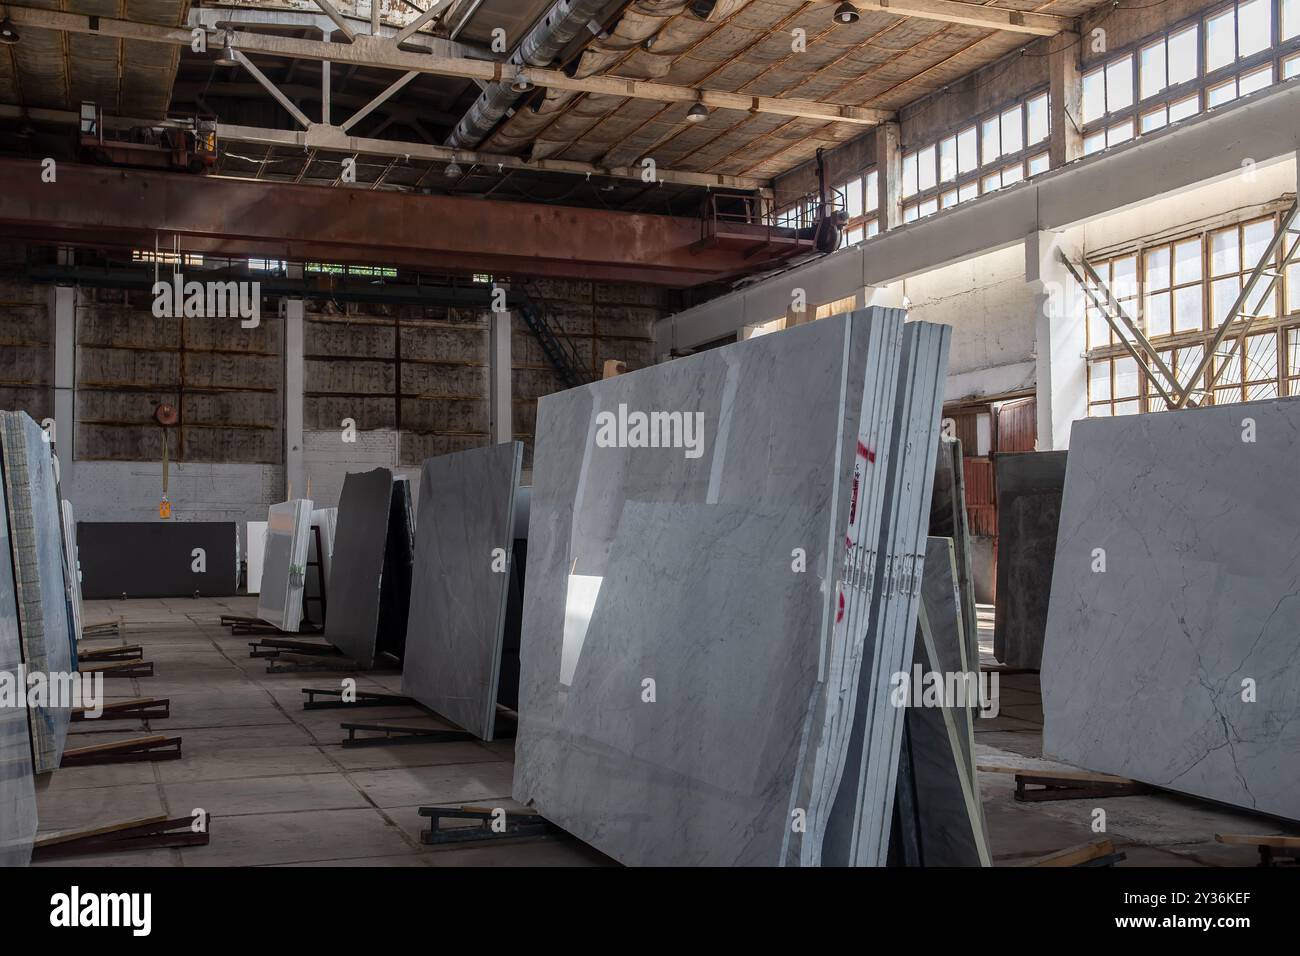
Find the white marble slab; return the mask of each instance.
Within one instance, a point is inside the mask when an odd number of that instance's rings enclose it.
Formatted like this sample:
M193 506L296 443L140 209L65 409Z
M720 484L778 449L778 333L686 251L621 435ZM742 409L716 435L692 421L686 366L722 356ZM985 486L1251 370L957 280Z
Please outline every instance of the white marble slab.
M77 670L65 586L62 530L50 444L40 426L24 412L0 412L0 444L3 450L3 472L8 509L9 539L24 661L28 673L38 672L50 675L67 675ZM35 706L30 709L34 763L37 774L57 769L61 760L70 717L70 706Z
M29 861L37 824L32 749L27 710L21 707L0 707L0 867L25 866ZM0 673L6 680L18 678L22 667L22 654L9 534L8 513L3 483L0 481Z
M246 592L251 595L259 594L262 586L268 531L268 521L248 521L246 525L247 556L246 571Z
M303 600L305 589L313 502L303 498L269 506L257 617L287 633L297 633L303 620Z
M625 864L720 865L820 862L818 813L835 783L847 741L869 617L875 531L879 527L902 330L900 313L881 309L873 316L837 317L553 395L539 402L521 657L520 728L517 741L514 797ZM606 413L616 419L637 412L701 414L702 442L693 448L604 446L597 440Z
M515 501L522 461L522 443L510 442L427 459L422 467L412 589L402 679L402 692L484 740L493 740L512 558Z
M1300 821L1300 499L1294 489L1300 466L1300 400L1295 398L1177 412L1076 422L1073 426L1041 673L1045 754L1089 770L1112 773L1248 809ZM1251 681L1254 702L1242 698Z

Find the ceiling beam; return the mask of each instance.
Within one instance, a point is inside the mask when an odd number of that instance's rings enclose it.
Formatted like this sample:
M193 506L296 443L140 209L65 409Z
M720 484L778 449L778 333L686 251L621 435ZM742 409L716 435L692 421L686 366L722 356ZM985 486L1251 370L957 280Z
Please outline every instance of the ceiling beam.
M76 243L111 248L173 247L218 255L397 266L431 272L537 275L686 286L747 274L771 266L777 251L701 246L699 219L456 196L427 196L354 188L331 188L60 162L56 181L42 182L40 159L0 158L0 236L20 235L29 243Z
M399 157L437 163L451 163L546 173L557 173L645 181L645 171L639 167L605 167L574 161L550 159L529 161L519 156L457 149L434 144L349 136L341 127L310 124L306 130L283 130L218 123L218 142L253 144L274 147L287 147L310 153L319 151L350 155L364 154L389 157ZM757 191L771 187L767 180L657 168L656 173L658 181L675 185ZM24 107L0 104L0 119L28 119L34 122L76 125L80 117L76 111ZM179 122L129 118L104 117L105 123L116 128L139 126L180 126ZM399 121L407 122L411 114L399 113Z
M487 82L524 82L543 87L662 102L701 103L707 107L872 126L894 117L892 112L803 99L767 97L690 88L634 79L600 75L583 78L571 77L559 70L524 67L457 57L410 53L397 49L385 39L359 35L349 44L231 31L232 44L240 51L400 71L409 71ZM28 27L189 47L193 38L189 29L164 27L135 22L8 5L6 9L16 25Z
M1050 36L1075 29L1076 22L1073 18L1006 9L955 0L851 0L860 11L895 15L1039 36ZM840 0L811 0L817 5L827 7L837 4Z
M576 161L546 159L529 161L515 155L487 153L430 144L350 136L341 128L314 124L305 131L286 130L218 124L218 140L222 142L280 146L305 150L312 149L351 155L363 154L414 159L428 162L451 163L546 173L559 173L645 181L645 171L640 167L600 167ZM769 187L767 180L662 169L656 169L657 182L688 186L755 191Z
M311 125L311 120L241 51L235 50L233 56L254 78L304 129Z
M414 19L389 40L395 45L399 45L406 39L417 32L428 22L443 13L453 0L435 0L422 14Z

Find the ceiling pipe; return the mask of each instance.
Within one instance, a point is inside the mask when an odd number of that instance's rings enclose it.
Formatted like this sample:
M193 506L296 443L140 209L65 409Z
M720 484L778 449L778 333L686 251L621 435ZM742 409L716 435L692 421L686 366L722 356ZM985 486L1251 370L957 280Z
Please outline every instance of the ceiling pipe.
M517 45L507 62L517 67L551 67L561 52L584 31L588 31L588 25L604 9L609 6L610 0L559 0ZM518 100L521 94L512 89L510 83L493 83L487 85L447 139L445 145L460 149L474 149L487 138Z

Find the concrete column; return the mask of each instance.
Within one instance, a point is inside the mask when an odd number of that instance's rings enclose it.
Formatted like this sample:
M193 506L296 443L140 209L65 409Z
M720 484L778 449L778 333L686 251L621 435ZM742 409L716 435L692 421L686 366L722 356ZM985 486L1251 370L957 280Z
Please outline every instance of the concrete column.
M298 498L306 497L307 492L304 453L304 303L302 299L288 298L283 301L284 323L284 406L285 416L284 439L287 492Z
M884 122L875 127L876 159L878 199L878 215L879 230L883 232L902 224L901 161L901 126L895 122Z
M1035 349L1036 353L1037 451L1068 449L1071 423L1087 416L1086 342L1084 300L1081 291L1058 256L1058 249L1075 261L1081 260L1080 251L1067 245L1062 234L1037 230L1025 239L1025 277L1034 295L1036 314Z
M1083 156L1082 115L1082 75L1079 67L1080 57L1080 34L1073 32L1063 32L1050 39L1049 67L1050 77L1049 99L1050 127L1049 149L1051 168L1057 168Z
M490 421L491 442L496 444L513 441L512 368L512 332L513 312L494 312L489 313Z
M73 463L75 385L76 381L75 320L76 288L71 286L54 286L49 292L50 339L53 361L51 384L55 450L59 458L61 479L66 491L70 487Z

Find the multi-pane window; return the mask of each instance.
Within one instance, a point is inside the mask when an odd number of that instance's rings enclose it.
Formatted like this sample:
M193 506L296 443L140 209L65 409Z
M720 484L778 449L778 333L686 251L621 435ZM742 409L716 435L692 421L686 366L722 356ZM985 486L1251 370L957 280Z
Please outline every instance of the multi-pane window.
M905 153L902 160L903 220L909 222L1043 172L1049 168L1047 146L1050 130L1048 94L1044 91L992 113L936 142Z
M1219 7L1086 71L1083 76L1082 124L1085 156L1225 104L1300 73L1300 0L1239 0Z
M1244 284L1267 250L1277 227L1276 217L1271 215L1154 244L1090 263L1095 271L1183 385L1197 371L1216 331L1240 297ZM1221 364L1211 396L1196 396L1202 404L1246 401L1282 395L1300 395L1300 267L1292 265L1269 295L1257 294L1238 311L1238 334L1228 336L1197 384L1204 388L1213 370ZM1113 415L1163 410L1166 404L1144 370L1117 339L1102 313L1089 303L1087 311L1089 415ZM1229 359L1225 354L1239 335L1242 314L1253 316L1250 332Z
M842 245L855 245L877 234L879 230L877 217L879 193L877 170L871 169L836 186L834 190L836 200L841 203L848 218L845 228Z

